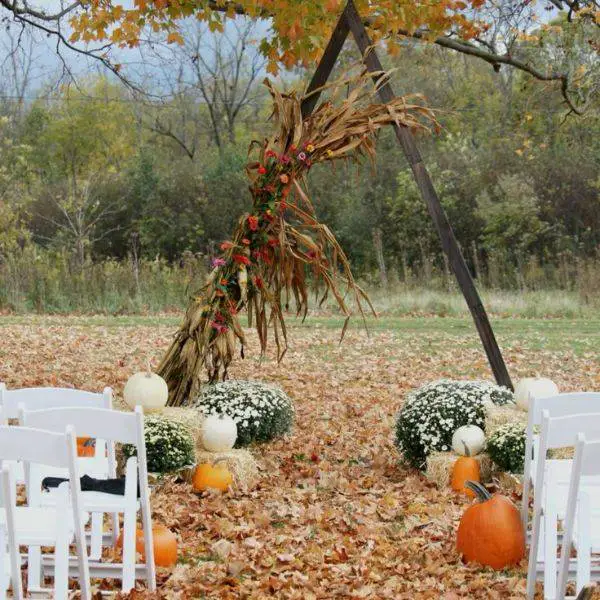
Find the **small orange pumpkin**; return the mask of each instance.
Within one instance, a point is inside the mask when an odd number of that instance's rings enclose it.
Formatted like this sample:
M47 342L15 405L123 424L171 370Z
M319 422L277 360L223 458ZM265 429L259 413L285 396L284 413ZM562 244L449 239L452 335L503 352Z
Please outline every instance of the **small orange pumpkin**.
M457 550L463 555L465 562L475 562L499 570L511 565L515 565L525 557L525 535L519 511L512 501L505 496L498 494L492 496L479 482L467 481L465 486L473 491L479 501L467 508L461 519L457 534Z
M462 456L456 460L453 466L451 478L451 486L453 490L465 492L467 496L475 497L475 493L469 488L464 485L469 480L480 482L480 464L478 460L470 455L467 445L463 442L465 450L465 456Z
M227 466L224 462L218 462L213 464L207 463L198 465L194 472L192 483L194 491L199 492L209 489L214 489L226 492L233 483L233 477Z
M174 533L170 531L167 527L161 524L157 524L152 527L153 544L155 565L163 567L172 567L177 561L177 539ZM139 526L136 530L136 550L141 556L145 561L145 544L143 531ZM117 549L121 549L123 544L123 532L121 531L116 544Z
M91 457L95 456L95 439L88 437L77 437L77 453L79 457Z

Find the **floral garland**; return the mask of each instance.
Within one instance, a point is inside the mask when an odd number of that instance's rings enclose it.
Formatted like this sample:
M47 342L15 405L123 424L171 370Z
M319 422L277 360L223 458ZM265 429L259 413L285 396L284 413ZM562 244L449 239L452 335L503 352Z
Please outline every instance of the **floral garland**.
M303 185L306 174L315 163L340 159L358 160L362 156L374 157L374 135L384 125L395 123L415 129L428 129L427 123L436 123L431 111L419 104L409 103L406 97L396 98L392 103L363 105L362 101L373 94L370 76L362 75L353 81L358 84L353 92L336 106L336 90L345 89L346 80L333 86L333 99L320 105L310 118L303 120L301 114L301 99L295 93L284 95L267 83L274 102L273 117L279 132L262 144L251 144L251 152L258 150L258 158L247 167L253 204L251 212L243 216L232 238L221 245L221 255L213 259L213 269L205 286L192 301L183 324L159 369L169 386L171 406L192 402L200 384L200 373L206 369L211 382L225 377L239 342L243 358L245 338L238 312L246 308L250 324L257 330L262 352L266 351L268 328L272 328L279 360L285 355L287 336L284 314L293 298L297 313L305 316L308 309L308 287L323 284L322 303L331 292L347 320L351 313L344 297L349 292L363 315L363 301L372 309L367 296L354 281L347 258L328 227L317 221L313 207ZM369 84L371 91L365 94L364 89Z

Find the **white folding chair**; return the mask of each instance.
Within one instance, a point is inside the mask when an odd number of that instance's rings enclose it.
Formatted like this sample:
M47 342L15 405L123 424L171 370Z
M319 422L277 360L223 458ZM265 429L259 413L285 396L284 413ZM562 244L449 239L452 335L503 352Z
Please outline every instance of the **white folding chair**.
M523 490L521 513L524 530L527 531L528 519L529 496L536 470L536 464L538 453L537 448L539 437L534 430L542 424L542 410L548 411L550 418L586 413L600 412L600 392L575 392L573 393L565 393L545 398L530 397L526 438ZM571 465L565 463L562 467L568 471ZM535 496L535 486L533 492Z
M76 459L77 455L75 435L71 427L63 427L63 433L50 432L36 429L2 426L0 428L0 459L2 463L2 498L5 506L0 512L0 525L8 542L11 570L13 597L20 599L23 595L21 580L21 559L19 545L54 546L54 598L68 600L69 547L74 538L76 544L78 573L81 595L84 600L91 600L91 592L83 523L85 515L82 510L81 494ZM61 485L55 507L47 508L16 505L16 485L11 463L18 460L23 460L33 465L40 464L68 469L70 482Z
M536 579L541 566L543 574L545 599L555 599L557 579L558 522L560 517L566 514L568 497L567 491L573 465L572 460L555 460L546 458L548 450L575 446L578 434L582 433L588 437L600 439L600 413L582 414L551 418L549 411L543 410L534 481L534 492L533 524L530 542L527 587L527 599L532 600L534 596ZM595 488L595 493L600 495L600 478L588 480L589 489Z
M586 484L591 476L593 482L600 474L600 440L587 441L585 434L579 433L569 486L566 515L563 525L564 530L560 558L556 600L564 600L568 581L574 571L577 595L569 598L576 598L592 580L592 553L600 550L600 517L598 513L600 506L600 499L597 494L590 493L590 489ZM577 551L576 568L571 569L571 546L573 541Z
M148 589L153 592L156 587L146 455L144 432L144 420L142 408L138 406L133 413L94 408L73 407L31 411L23 411L21 415L22 423L28 427L35 427L53 431L60 431L66 422L72 426L79 435L85 435L108 441L109 450L116 443L135 445L137 455L128 459L125 474L125 492L124 496L100 492L82 492L83 509L93 514L123 513L123 559L120 565L106 565L97 560L90 561L91 576L118 577L122 578L122 588L125 593L134 587L136 576L136 522L138 508L140 509L145 545L145 563L139 570L143 571ZM30 477L31 490L40 490L41 475L32 473ZM32 500L42 504L50 500L51 494L37 494ZM137 495L138 485L140 497L138 501Z
M2 407L3 423L19 418L19 413L23 408L27 411L63 407L83 407L112 409L112 389L108 386L100 393L77 389L45 387L9 389L0 382L0 406ZM95 439L95 451L92 457L78 458L79 473L97 477L113 477L115 472L114 449L107 448L106 440ZM102 553L103 537L102 514L94 513L91 518L91 527L89 539L90 558L99 559ZM28 571L29 587L36 588L39 584L39 578L41 553L38 548L32 547L29 553L30 567ZM26 476L22 462L16 464L15 476L18 483L25 483ZM117 515L113 519L113 530L106 543L114 543L119 535ZM44 476L64 476L64 470L47 468Z

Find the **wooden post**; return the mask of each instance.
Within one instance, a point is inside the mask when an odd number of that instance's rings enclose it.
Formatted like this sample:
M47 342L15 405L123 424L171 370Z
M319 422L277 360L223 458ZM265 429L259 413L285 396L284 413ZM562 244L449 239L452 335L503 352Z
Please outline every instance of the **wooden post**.
M308 86L301 107L303 120L313 112L320 96L320 91L315 91L322 87L327 81L336 63L342 48L349 33L348 21L344 9L333 31L327 46L314 74Z
M426 204L440 238L442 246L472 315L497 383L513 390L513 386L486 312L453 232L411 132L408 128L394 124L394 130L410 166L421 194ZM378 92L382 101L386 103L394 99L395 95L389 82L381 82L383 68L361 19L352 0L348 0L347 4L334 31L307 91L310 92L324 85L335 64L346 37L351 32L362 54L364 63L379 85ZM302 111L304 117L309 115L317 104L319 93L311 95L303 104Z

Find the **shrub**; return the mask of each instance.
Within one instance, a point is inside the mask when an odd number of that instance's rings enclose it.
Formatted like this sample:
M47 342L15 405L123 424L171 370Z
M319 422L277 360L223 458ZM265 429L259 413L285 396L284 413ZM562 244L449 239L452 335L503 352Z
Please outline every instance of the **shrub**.
M217 414L225 414L231 417L237 424L238 432L236 447L243 447L255 442L267 442L288 432L292 427L294 416L294 410L290 398L279 388L275 386L253 381L228 381L206 386L196 404L204 415Z
M523 473L524 467L526 436L526 430L524 425L519 423L508 423L498 428L487 440L487 452L491 458L502 470L513 473Z
M425 468L427 456L433 451L447 451L451 449L452 434L462 425L476 425L485 430L485 417L484 402L500 401L507 396L500 392L503 388L484 382L441 380L427 384L408 394L405 403L397 416L395 441L398 449L407 463L421 469Z
M188 465L192 465L195 461L195 446L191 432L184 424L156 416L145 417L145 440L148 468L149 472L163 473L174 471ZM123 452L126 459L136 454L135 445L124 445Z

